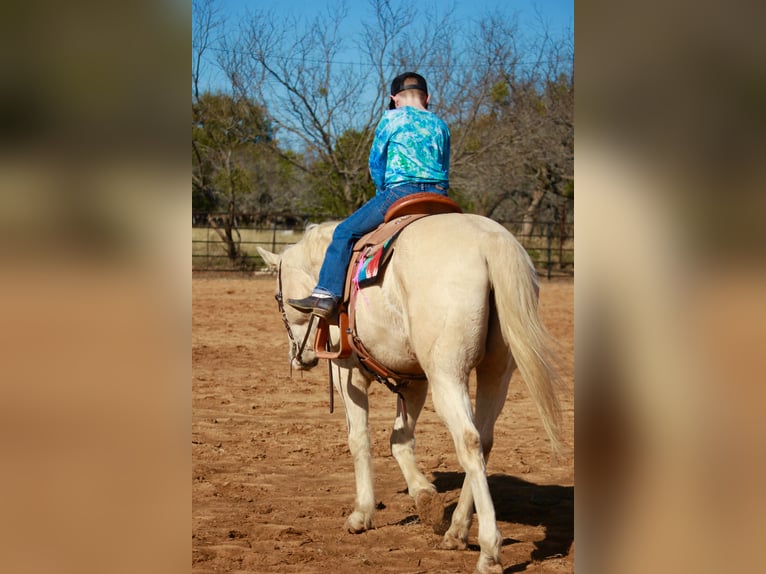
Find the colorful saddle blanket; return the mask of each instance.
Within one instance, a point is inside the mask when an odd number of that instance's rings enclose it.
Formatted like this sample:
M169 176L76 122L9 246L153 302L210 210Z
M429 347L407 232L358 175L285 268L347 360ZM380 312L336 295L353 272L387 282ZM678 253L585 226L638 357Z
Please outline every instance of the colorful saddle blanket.
M389 238L375 250L371 253L363 254L356 269L355 276L353 280L360 288L375 283L380 276L393 251L392 245L398 235L398 231L397 234Z

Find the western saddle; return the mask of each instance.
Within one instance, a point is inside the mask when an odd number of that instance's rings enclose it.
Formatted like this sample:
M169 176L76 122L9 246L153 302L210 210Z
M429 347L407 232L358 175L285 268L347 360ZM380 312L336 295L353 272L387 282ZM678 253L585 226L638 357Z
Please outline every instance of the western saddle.
M383 270L393 250L390 248L399 233L408 225L426 216L445 213L463 213L457 203L445 196L436 193L425 192L412 194L400 199L391 205L385 216L383 224L360 239L355 245L347 273L343 300L339 306L338 325L340 332L340 340L336 349L332 350L329 335L330 325L326 320L319 318L314 350L317 357L330 360L346 358L356 351L361 364L377 375L384 378L398 379L407 378L388 369L373 358L357 335L355 319L356 301L359 289L374 282L382 277ZM369 273L360 285L360 272L363 269Z

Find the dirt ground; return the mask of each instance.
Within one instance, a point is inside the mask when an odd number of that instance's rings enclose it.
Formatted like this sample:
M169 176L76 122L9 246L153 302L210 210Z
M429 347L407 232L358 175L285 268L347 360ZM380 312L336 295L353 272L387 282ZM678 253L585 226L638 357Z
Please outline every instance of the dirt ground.
M478 558L475 520L466 551L437 550L440 538L417 518L414 501L407 495L405 482L389 450L389 433L395 414L396 395L374 382L370 400L377 511L373 530L357 535L345 533L343 524L353 507L355 493L353 467L346 441L345 414L337 395L334 414L329 414L329 380L326 360L307 373L289 372L287 338L274 298L275 278L193 278L192 572L305 573L471 573ZM504 538L502 556L505 572L574 572L574 387L574 291L573 282L542 282L541 311L545 324L562 345L563 374L568 387L561 397L564 416L564 438L571 451L554 462L538 416L521 379L514 373L506 406L497 423L494 448L487 468L500 531ZM463 477L450 437L434 411L429 397L416 430L418 462L446 499L448 514L455 506Z

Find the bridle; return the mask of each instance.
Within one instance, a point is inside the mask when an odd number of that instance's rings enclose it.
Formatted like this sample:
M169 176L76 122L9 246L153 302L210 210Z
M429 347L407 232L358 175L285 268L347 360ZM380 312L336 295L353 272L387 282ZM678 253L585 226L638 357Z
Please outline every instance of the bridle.
M302 359L302 355L308 340L315 317L312 313L303 341L299 344L293 332L286 314L282 289L281 260L278 267L278 291L275 296L282 319L286 329L291 348L291 359L297 359L300 364L304 364ZM291 374L292 372L292 360L290 362Z

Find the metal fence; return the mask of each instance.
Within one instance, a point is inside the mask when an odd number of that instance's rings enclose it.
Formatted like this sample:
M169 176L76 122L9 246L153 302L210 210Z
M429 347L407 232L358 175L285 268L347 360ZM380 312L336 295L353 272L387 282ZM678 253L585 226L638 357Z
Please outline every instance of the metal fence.
M278 253L300 240L309 218L293 217L270 222L252 217L242 217L232 232L232 242L237 244L236 253L228 253L227 244L231 242L223 240L226 234L220 225L211 224L210 219L195 213L192 224L192 270L199 273L212 272L234 273L267 270L267 266L257 253L256 246ZM550 279L556 277L572 277L574 273L574 235L572 222L567 220L535 222L529 234L521 235L523 223L519 221L499 221L503 226L513 233L528 252L539 274Z

